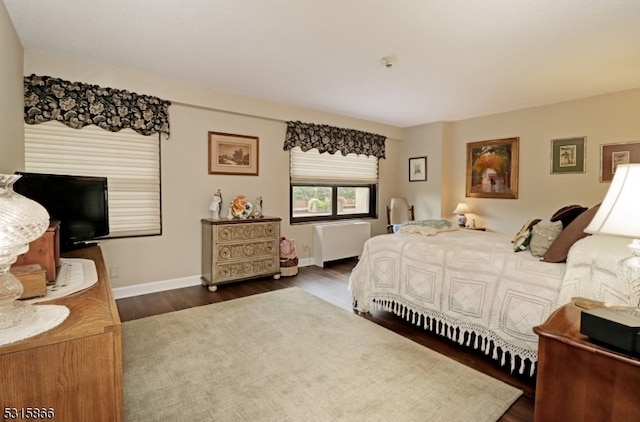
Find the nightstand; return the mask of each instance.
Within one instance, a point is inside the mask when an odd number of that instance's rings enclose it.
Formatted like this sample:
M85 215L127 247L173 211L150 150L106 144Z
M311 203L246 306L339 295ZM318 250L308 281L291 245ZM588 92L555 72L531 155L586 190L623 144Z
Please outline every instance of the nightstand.
M534 416L536 421L562 421L566 420L621 421L640 420L640 400L638 400L638 390L640 386L640 360L594 343L586 336L580 333L580 317L582 308L575 305L580 299L576 298L556 311L543 324L532 329L539 337L537 373Z

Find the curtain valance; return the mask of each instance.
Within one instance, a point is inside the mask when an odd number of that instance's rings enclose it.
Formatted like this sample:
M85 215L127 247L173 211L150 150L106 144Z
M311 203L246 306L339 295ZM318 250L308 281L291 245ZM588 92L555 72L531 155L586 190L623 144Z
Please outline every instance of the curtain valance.
M284 145L284 149L289 150L297 146L305 152L316 147L320 153L327 152L333 154L339 151L344 155L351 153L362 154L379 158L385 158L385 143L386 137L371 133L319 124L305 123L297 121L289 121L287 124L287 130Z
M126 91L78 82L72 82L47 76L32 75L24 77L24 119L27 124L36 124L47 121L59 121L70 127L78 129L93 124L106 130L114 132L129 128L143 135L163 133L169 136L170 132L168 108L171 103L153 96L142 95Z

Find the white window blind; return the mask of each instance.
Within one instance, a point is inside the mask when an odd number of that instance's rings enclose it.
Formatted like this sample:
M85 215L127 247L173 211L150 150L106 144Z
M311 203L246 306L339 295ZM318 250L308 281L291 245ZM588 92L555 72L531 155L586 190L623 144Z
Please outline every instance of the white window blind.
M295 147L290 150L290 176L292 182L327 182L340 183L344 182L359 183L378 183L378 158L371 156L359 155L352 153L345 156L340 153L331 154L327 152L320 154L316 148L303 152L300 147Z
M72 175L108 177L108 198L110 237L122 237L161 234L160 170L160 143L158 135L144 136L128 129L117 132L110 132L93 125L78 129L71 128L58 122L47 122L35 125L25 125L25 170L29 172Z

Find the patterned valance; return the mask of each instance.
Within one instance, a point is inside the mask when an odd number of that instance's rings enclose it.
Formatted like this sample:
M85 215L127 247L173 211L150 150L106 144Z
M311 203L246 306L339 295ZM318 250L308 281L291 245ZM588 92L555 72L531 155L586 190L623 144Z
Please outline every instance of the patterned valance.
M385 143L386 137L371 133L351 129L347 129L317 124L298 122L300 121L289 121L287 124L287 130L284 145L284 150L289 150L297 146L305 152L316 147L320 153L327 152L333 154L339 151L344 155L351 153L362 154L379 158L385 158Z
M72 82L47 76L32 75L24 77L24 119L27 124L36 124L48 121L59 121L70 127L78 129L93 124L111 132L117 132L128 127L144 136L159 133L170 134L168 108L171 103L153 96L142 95L123 90L108 88L77 82Z

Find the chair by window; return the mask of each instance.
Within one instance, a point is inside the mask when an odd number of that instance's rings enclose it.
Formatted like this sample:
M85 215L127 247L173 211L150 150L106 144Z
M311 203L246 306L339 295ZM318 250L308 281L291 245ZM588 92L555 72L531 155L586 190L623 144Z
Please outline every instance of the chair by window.
M387 233L393 233L393 226L399 224L414 220L414 206L412 205L410 206L405 198L391 198L390 203L387 207Z

